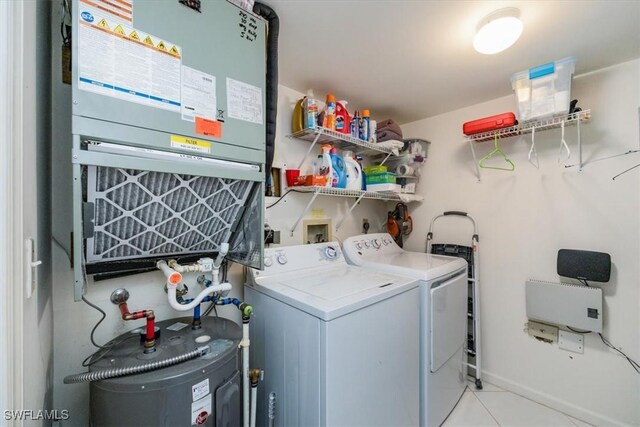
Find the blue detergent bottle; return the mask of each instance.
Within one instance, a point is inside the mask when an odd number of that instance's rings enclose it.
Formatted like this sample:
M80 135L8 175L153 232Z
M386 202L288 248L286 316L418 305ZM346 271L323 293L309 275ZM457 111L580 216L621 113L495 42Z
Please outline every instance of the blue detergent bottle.
M332 148L330 152L332 163L333 174L332 181L332 187L341 188L346 188L347 177L346 176L346 169L344 161L342 157L337 154L337 148Z

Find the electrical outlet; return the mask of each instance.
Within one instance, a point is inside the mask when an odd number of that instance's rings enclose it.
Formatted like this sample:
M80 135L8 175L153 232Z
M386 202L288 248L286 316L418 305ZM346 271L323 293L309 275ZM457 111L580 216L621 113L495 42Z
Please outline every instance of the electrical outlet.
M527 327L529 335L545 342L553 343L558 341L558 327L553 326L529 320Z
M585 353L584 352L584 338L583 334L574 333L562 330L560 330L559 335L558 344L561 349L581 354Z

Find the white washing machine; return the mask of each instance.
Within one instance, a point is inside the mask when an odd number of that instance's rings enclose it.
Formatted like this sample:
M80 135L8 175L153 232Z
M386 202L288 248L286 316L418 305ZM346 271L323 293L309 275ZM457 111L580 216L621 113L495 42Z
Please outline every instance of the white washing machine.
M388 233L380 233L350 237L343 242L344 255L349 263L373 271L409 276L419 281L421 306L420 327L420 426L440 426L453 409L466 388L466 363L465 359L467 312L467 264L465 260L458 258L406 251L399 247Z
M255 307L250 330L251 366L264 369L264 380L259 383L257 425L269 425L269 405L273 406L273 426L416 426L419 422L419 335L419 286L415 279L348 265L337 242L265 249L265 271L250 270L245 287L245 301Z

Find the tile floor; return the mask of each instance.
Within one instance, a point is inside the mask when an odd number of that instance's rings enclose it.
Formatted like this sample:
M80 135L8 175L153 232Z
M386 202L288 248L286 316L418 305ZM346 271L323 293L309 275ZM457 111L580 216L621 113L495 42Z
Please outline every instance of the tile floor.
M509 427L514 426L545 427L549 426L588 427L589 424L510 392L501 389L483 380L483 390L479 391L472 382L469 382L464 394L453 411L445 421L442 427L500 426Z

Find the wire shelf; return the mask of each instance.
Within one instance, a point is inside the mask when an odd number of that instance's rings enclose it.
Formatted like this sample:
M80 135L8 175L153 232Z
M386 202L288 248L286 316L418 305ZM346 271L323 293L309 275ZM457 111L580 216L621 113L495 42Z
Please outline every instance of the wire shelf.
M398 193L388 192L360 191L362 190L350 190L339 188L315 186L301 186L297 187L293 187L295 192L313 193L318 195L322 195L366 199L373 199L391 201L400 201L401 197Z
M286 136L292 139L300 139L312 142L321 143L329 143L344 150L347 149L353 151L358 154L368 155L372 155L381 153L392 154L392 149L384 147L355 138L350 135L345 134L329 129L321 127L316 127L312 129L304 129L298 132Z
M511 127L494 130L471 135L466 135L464 140L472 142L481 142L493 140L496 136L500 138L505 138L532 133L532 129L539 130L547 130L561 127L563 121L566 126L571 126L576 124L578 120L585 122L591 118L591 110L589 109L566 116L561 116L545 119L528 121Z

